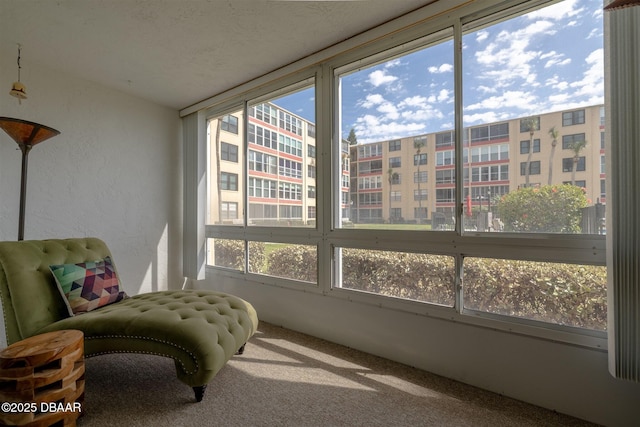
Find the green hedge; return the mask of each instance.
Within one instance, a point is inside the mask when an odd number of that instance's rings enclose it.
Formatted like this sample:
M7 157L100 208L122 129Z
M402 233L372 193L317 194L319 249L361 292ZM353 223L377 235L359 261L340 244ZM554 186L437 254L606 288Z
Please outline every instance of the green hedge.
M464 261L464 298L466 307L483 311L527 318L560 324L600 330L606 330L607 310L606 267L580 265L472 258Z
M464 264L464 294L465 308L481 311L597 330L606 330L607 310L606 267L479 258L466 258ZM455 265L453 257L446 256L352 249L342 249L343 287L389 296L451 306L455 304ZM289 245L272 251L265 257L265 244L260 242L250 242L250 269L254 272L261 272L273 276L290 278L313 283L317 283L317 255L315 247L306 245ZM215 240L215 259L216 265L243 270L244 260L244 245L242 241L226 240Z
M532 319L559 324L606 331L607 308L606 291L606 267L476 258L466 258L464 264L464 299L466 308L487 312ZM390 296L452 306L455 300L455 265L453 257L446 256L351 249L343 249L342 267L343 287ZM287 277L315 283L317 279L317 255L314 247L295 245L273 251L268 258L266 274L281 277Z
M453 257L420 254L387 252L356 249L343 249L342 266L343 278L342 287L370 292L396 297L453 306L455 299L454 285L455 279L455 262Z
M241 270L244 270L244 241L238 240L214 239L214 265ZM264 248L265 244L262 242L249 242L249 249L250 253L249 266L251 271L261 271L265 261Z
M301 245L288 245L282 248L277 249L269 253L267 257L267 269L266 274L278 277L282 277L309 282L317 283L317 251L315 246Z

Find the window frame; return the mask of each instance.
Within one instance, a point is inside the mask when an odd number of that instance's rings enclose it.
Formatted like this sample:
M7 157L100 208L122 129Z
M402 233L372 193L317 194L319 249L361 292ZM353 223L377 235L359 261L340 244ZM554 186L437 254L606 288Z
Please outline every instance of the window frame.
M499 236L478 232L464 232L458 219L455 230L421 233L380 230L375 232L336 227L333 220L339 216L340 203L336 201L336 192L340 182L340 151L332 141L340 141L340 136L332 124L338 122L338 84L336 73L389 57L391 51L405 52L416 46L423 46L438 32L452 27L455 45L460 45L463 29L469 30L551 3L544 1L523 1L508 9L501 9L492 2L479 1L438 20L430 20L426 26L411 26L395 34L394 38L385 38L328 57L311 65L300 65L298 72L280 75L269 82L248 83L248 87L233 90L230 97L220 97L221 101L205 110L208 117L229 111L229 104L244 106L245 130L247 130L247 103L261 96L268 96L302 80L315 79L316 95L317 199L317 224L315 229L252 227L220 227L212 224L205 227L206 236L212 238L231 238L255 241L266 240L287 243L302 243L318 246L318 285L301 284L291 280L275 280L262 276L258 277L248 272L228 271L211 266L206 267L207 274L222 274L280 287L301 288L338 298L362 302L419 314L428 311L429 315L466 323L592 347L606 347L606 332L586 330L470 311L461 308L462 289L457 290L457 305L453 308L443 308L410 301L403 301L377 295L365 295L332 285L341 267L335 263L335 255L344 247L380 249L380 242L385 242L384 249L455 256L460 269L465 256L579 263L606 265L605 237L591 235L513 234L505 233ZM456 176L462 176L463 132L455 132L456 162ZM458 115L462 108L461 89L458 85L463 71L456 67L456 110ZM455 192L456 204L462 203L461 182ZM455 49L456 62L460 64L461 50ZM462 129L462 118L458 117L455 129Z

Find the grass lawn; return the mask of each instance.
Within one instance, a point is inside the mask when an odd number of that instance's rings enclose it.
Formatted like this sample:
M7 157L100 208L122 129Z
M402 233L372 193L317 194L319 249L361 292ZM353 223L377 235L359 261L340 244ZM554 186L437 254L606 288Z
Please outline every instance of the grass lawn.
M431 224L354 224L353 228L358 229L364 229L387 230L431 230Z

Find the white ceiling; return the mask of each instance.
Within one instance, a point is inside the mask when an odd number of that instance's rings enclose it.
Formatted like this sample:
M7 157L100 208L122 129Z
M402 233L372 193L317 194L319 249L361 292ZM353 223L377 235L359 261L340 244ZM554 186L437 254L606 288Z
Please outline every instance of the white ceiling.
M22 64L41 65L92 81L177 109L183 108L280 67L434 1L430 0L353 0L349 1L259 0L0 0L0 55L17 58L17 44L22 44Z

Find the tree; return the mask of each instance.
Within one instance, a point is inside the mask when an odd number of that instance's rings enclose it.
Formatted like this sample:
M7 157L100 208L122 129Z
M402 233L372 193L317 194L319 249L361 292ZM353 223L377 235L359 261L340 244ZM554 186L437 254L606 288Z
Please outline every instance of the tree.
M559 135L559 131L554 126L549 130L549 134L552 138L551 145L551 149L549 159L548 185L552 185L553 163L553 159L555 151L557 144L557 139Z
M388 174L389 192L389 222L392 222L392 216L391 212L392 208L391 206L392 198L391 196L392 192L392 186L394 182L394 181L398 179L399 175L396 171L395 173L392 168L389 168L387 174Z
M572 172L571 184L575 185L575 174L579 160L581 151L585 148L587 144L586 140L576 140L570 143L568 148L573 151L574 157L573 155Z
M417 166L418 201L419 207L417 218L419 224L422 215L422 195L420 185L421 180L420 177L420 156L422 148L426 145L426 140L421 138L419 139L414 139L414 148L416 149L416 153L414 162Z
M347 138L347 141L349 141L349 145L355 145L358 143L357 138L355 132L353 128L352 127Z
M528 151L526 163L525 176L525 186L529 187L530 166L534 143L533 138L534 132L539 129L539 117L530 117L523 120L524 128L529 131L530 137L528 147Z
M538 188L528 187L519 189L504 195L498 203L497 208L500 217L504 224L504 231L560 233L577 233L581 230L580 225L582 213L581 209L587 206L587 201L585 193L582 189L573 185L568 184L564 185L545 185Z

